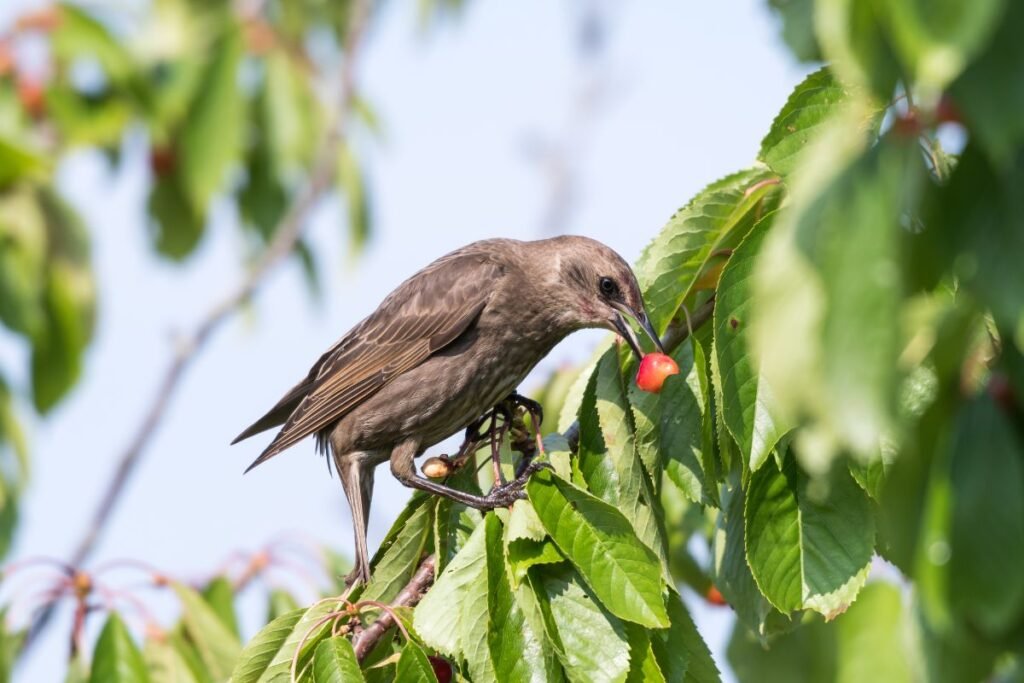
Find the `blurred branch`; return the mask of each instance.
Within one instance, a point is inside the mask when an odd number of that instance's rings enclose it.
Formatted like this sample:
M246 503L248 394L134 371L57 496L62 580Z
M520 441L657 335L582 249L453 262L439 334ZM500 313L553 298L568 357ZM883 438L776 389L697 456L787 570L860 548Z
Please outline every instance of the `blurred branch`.
M361 46L370 12L370 0L356 0L353 5L349 32L344 48L344 59L341 67L339 101L336 116L320 149L307 182L299 191L278 226L268 247L243 280L218 303L209 310L190 335L179 344L164 373L155 395L127 447L123 452L86 531L72 555L69 564L79 568L93 553L131 477L149 446L186 371L205 347L211 336L265 283L267 276L291 254L299 241L311 211L332 185L345 132L348 115L356 99L355 82L355 59ZM46 609L35 621L26 640L26 649L50 619L53 609Z
M414 607L421 600L433 583L434 579L436 558L432 553L424 559L413 576L391 604L391 608L406 607ZM363 660L389 629L396 624L392 611L384 611L379 619L355 636L353 640L353 646L357 659Z

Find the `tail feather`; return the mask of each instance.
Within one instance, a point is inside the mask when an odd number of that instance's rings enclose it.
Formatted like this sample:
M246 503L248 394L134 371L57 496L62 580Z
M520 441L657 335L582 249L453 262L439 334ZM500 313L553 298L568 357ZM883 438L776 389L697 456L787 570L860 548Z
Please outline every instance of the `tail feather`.
M252 436L286 423L289 417L293 414L312 387L312 382L307 379L295 386L269 411L237 436L231 443L233 445ZM288 447L291 443L282 443L283 432L278 434L275 438L261 454L245 471L246 473Z
M284 450L278 446L275 439L260 455L257 459L252 462L246 469L243 474L247 473L270 458Z
M307 379L295 386L272 408L264 415L238 435L231 443L232 446L254 435L284 424L312 388L313 384Z

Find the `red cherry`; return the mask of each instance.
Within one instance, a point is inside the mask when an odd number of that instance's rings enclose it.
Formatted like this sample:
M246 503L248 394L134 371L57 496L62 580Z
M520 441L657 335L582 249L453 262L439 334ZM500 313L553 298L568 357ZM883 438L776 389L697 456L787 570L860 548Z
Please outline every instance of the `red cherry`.
M668 376L678 374L679 370L678 366L672 358L664 354L658 353L651 353L644 356L640 364L636 377L636 384L641 390L657 394L661 390L665 380Z
M1017 407L1016 398L1008 377L1004 374L1000 373L993 373L987 385L988 392L997 405L1004 411L1008 413L1014 413Z
M176 163L176 156L173 148L166 146L158 146L152 148L150 154L150 166L155 176L160 177L168 176L174 168Z
M450 683L453 673L451 664L446 659L432 655L428 657L435 675L439 683Z
M16 29L20 31L36 31L47 32L52 31L60 25L62 18L59 8L53 7L27 13L18 19L15 25Z
M15 72L15 61L13 51L8 40L0 39L0 77L6 76Z
M17 87L18 97L23 107L30 117L37 120L43 117L46 108L45 91L42 83L36 80L26 78L19 80Z
M917 138L923 130L923 126L919 116L915 109L910 109L905 113L895 118L892 124L892 130L896 136L905 139Z
M935 110L935 118L938 123L963 123L963 118L961 112L951 97L947 94L943 94L938 103Z
M729 604L716 586L712 585L706 590L705 598L710 604L718 606L726 606Z

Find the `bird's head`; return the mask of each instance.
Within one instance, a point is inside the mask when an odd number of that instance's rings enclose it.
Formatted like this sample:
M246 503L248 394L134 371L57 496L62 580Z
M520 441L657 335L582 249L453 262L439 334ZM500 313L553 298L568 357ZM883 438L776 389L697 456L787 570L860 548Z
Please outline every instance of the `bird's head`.
M595 240L583 237L566 236L549 240L555 267L548 272L553 279L552 289L560 301L564 322L573 328L604 328L616 332L627 342L639 358L644 354L630 322L636 323L647 335L659 351L663 351L662 345L647 316L639 286L632 270L622 257L609 247Z

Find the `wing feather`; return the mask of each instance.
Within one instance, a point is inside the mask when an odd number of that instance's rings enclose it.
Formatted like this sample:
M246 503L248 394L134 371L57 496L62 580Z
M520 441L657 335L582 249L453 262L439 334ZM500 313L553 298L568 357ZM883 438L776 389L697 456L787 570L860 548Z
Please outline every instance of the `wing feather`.
M270 417L280 417L283 408L294 406L277 436L247 471L308 436L327 428L399 375L410 370L453 342L473 324L486 304L492 287L480 287L480 282L500 277L502 268L479 253L455 252L414 275L391 294L374 313L358 325L321 357L304 382L298 385L269 413L242 434L239 439L266 428ZM296 391L307 389L296 403Z

